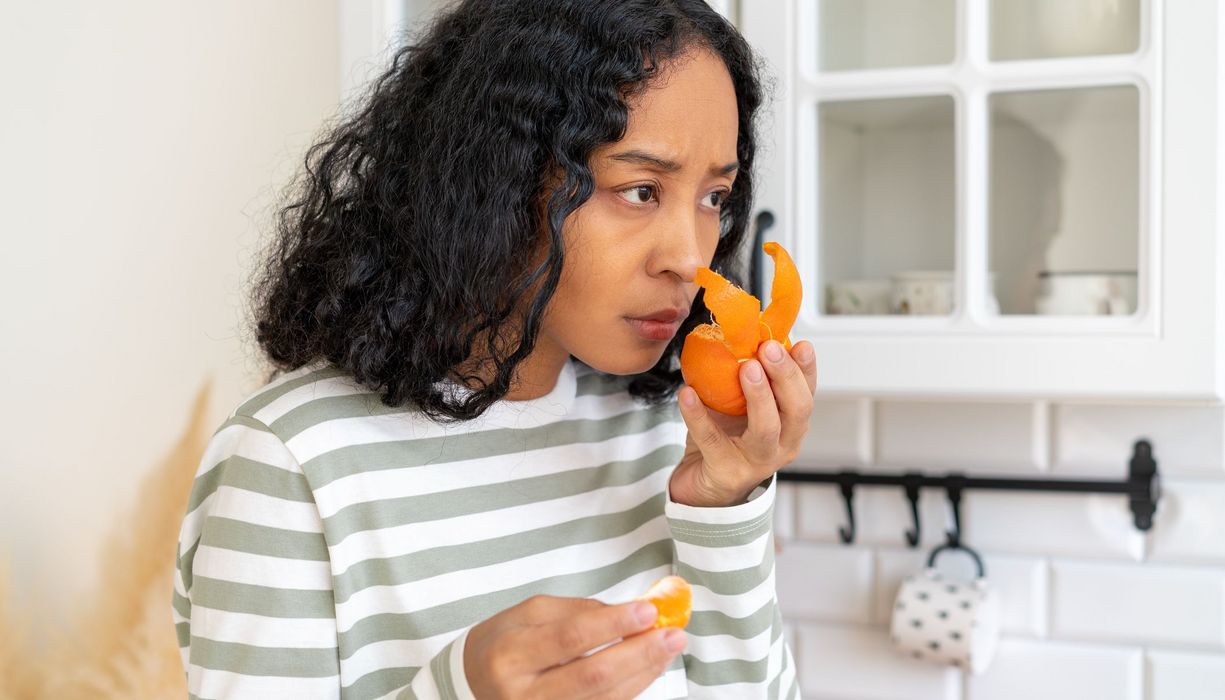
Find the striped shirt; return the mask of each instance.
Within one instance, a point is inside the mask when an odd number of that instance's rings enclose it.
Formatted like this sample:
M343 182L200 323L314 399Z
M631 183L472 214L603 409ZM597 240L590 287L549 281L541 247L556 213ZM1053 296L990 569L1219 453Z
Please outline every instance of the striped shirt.
M694 586L688 647L639 698L798 698L792 655L786 645L775 592L772 512L776 485L773 478L745 504L722 508L691 507L669 500L668 479L683 453L686 430L675 402L650 407L627 394L624 378L603 375L571 359L548 395L529 401L499 401L477 420L442 426L407 408L391 408L339 369L319 362L282 375L243 402L212 436L198 470L179 539L172 608L191 698L472 699L463 668L463 648L468 628L536 594L594 598L607 603L629 602L666 574L680 574Z

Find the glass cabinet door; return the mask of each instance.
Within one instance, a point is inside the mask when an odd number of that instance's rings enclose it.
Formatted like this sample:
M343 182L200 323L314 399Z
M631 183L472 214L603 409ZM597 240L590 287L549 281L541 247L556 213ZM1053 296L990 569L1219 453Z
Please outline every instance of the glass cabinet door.
M990 0L990 60L999 61L1096 56L1137 52L1140 46L1140 0Z
M949 315L953 312L956 220L954 102L949 95L823 102L818 109L820 277L826 281L825 312L832 315Z
M941 316L963 330L998 328L1006 319L1027 316L1136 316L1147 280L1140 279L1148 233L1145 198L1151 66L1141 53L1144 24L1139 0L796 0L798 22L809 29L809 44L800 39L797 106L812 116L795 127L817 133L798 137L801 176L809 156L815 173L797 178L799 219L815 240L813 260L820 285L816 313L823 318L857 316Z
M1071 315L1130 315L1136 311L1140 232L1140 93L1134 85L998 92L989 95L990 172L989 229L990 266L999 312L1006 314Z
M818 71L837 71L947 64L954 62L956 46L956 0L821 0L816 19L818 35Z

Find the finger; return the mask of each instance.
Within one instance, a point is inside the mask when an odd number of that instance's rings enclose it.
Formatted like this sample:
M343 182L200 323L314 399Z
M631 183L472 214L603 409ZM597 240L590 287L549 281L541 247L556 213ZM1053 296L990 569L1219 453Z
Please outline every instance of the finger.
M666 673L673 664L676 657L673 657L661 667L641 671L634 675L629 676L619 684L608 690L583 699L584 700L627 700L642 696L644 691Z
M712 464L725 464L738 465L743 463L743 457L726 433L718 426L710 415L707 407L702 404L695 390L686 385L679 391L679 400L682 417L694 442L697 446L706 462Z
M538 689L542 698L558 698L635 697L631 695L621 695L618 687L631 678L639 678L645 674L654 673L654 677L659 675L679 652L679 648L669 648L666 643L672 628L664 628L627 638L596 653L550 670L542 675L534 689ZM679 639L685 640L682 631Z
M779 410L775 391L768 380L761 363L756 360L751 359L742 363L740 369L740 381L746 397L748 415L746 429L740 437L741 448L751 463L771 462L778 449L781 426Z
M777 341L767 341L759 351L771 384L781 418L779 437L776 444L786 452L798 451L799 445L807 430L813 402L813 392L801 367L784 349Z
M572 617L584 612L603 609L609 605L596 599L589 598L563 597L537 594L510 609L514 611L507 621L518 625L541 625L561 619Z
M815 393L818 377L818 373L814 346L808 341L802 341L792 346L791 355L804 375L810 394Z
M514 633L517 639L515 646L523 657L532 659L534 669L545 669L570 661L602 645L643 631L653 626L658 612L652 604L642 601L633 601L629 603L614 605L600 604L599 608L583 610L573 615L555 619L538 626L525 628Z

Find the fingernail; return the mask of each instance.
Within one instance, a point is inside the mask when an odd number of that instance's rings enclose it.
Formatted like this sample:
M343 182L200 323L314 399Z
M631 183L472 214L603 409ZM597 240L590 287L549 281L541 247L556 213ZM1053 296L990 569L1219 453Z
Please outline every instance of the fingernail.
M755 383L760 383L763 378L763 374L761 366L757 362L751 361L747 361L746 374L750 382Z
M782 345L776 341L769 341L766 345L765 354L770 361L777 363L783 361L784 354Z
M653 622L659 613L654 605L645 601L634 606L633 613L635 620L640 624L644 625Z
M686 406L691 408L697 405L698 399L695 391L684 391L681 396L681 400Z
M686 646L686 635L682 630L676 629L670 629L665 634L664 640L665 646L668 652L674 654L679 652Z

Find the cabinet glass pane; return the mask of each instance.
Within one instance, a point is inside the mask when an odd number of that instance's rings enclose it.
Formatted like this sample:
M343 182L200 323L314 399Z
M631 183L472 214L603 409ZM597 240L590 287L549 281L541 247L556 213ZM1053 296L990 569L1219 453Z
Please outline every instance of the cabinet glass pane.
M1140 41L1140 0L992 0L990 12L991 35L990 56L992 60L1000 61L1131 53L1138 49Z
M955 247L955 160L954 101L949 95L822 103L818 109L818 209L820 276L824 289L822 310L828 314L877 314L946 315L953 311Z
M942 64L952 63L955 55L956 0L820 0L818 15L818 70L833 71Z
M1132 314L1136 309L1139 248L1139 92L1133 85L1004 93L990 97L991 130L990 173L990 259L999 308L1002 314L1079 315Z

